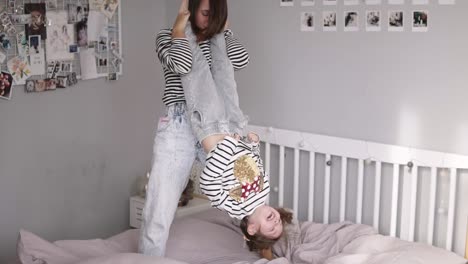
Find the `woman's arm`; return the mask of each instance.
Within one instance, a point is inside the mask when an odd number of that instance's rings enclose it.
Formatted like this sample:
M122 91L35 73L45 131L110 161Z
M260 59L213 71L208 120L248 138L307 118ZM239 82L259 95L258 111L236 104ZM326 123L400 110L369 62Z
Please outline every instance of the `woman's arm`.
M156 38L156 51L161 64L172 72L182 75L189 73L191 71L192 61L192 53L187 38L172 38L172 30L166 29L159 32Z
M235 38L234 38L233 34L231 30L228 29L224 31L224 34L226 42L227 54L233 66L234 70L239 70L244 68L248 65L249 61L249 55L247 51L243 45Z

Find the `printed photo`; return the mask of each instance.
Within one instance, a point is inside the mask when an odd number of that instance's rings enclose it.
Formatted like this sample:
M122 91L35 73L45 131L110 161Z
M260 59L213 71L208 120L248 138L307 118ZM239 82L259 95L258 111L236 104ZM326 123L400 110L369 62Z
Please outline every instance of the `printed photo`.
M3 49L7 50L11 48L11 43L9 37L4 33L0 33L0 44Z
M284 6L289 7L294 6L294 4L293 0L280 0L280 6Z
M53 24L47 27L47 32L48 38L46 41L46 48L47 60L72 60L75 56L69 52L69 47L74 41L74 30L73 25L67 24L67 13L64 11L50 11L47 13L48 19L55 22Z
M25 90L27 93L31 93L36 91L35 84L36 84L36 80L26 80L26 83Z
M74 63L70 62L62 62L61 65L61 72L67 73L72 71L72 64Z
M45 0L46 5L47 9L57 9L58 5L57 4L57 0Z
M107 58L100 58L98 61L98 66L102 67L106 67L107 65Z
M45 90L55 90L57 88L56 85L56 79L45 79Z
M16 37L17 43L17 45L18 55L22 56L26 56L29 55L29 44L24 31L20 31L22 32L18 32Z
M36 80L35 83L35 92L42 92L46 91L46 81L44 80Z
M380 31L381 29L381 18L380 11L367 11L366 14L366 31Z
M118 79L117 75L118 77L117 73L110 73L109 72L108 77L107 79L111 81L117 80Z
M113 19L112 18L119 4L118 0L104 0L103 4L101 8L101 12L109 19Z
M301 31L314 31L315 27L314 22L314 13L310 12L302 12L301 15Z
M57 76L56 81L57 79L57 85L56 83L57 88L66 88L68 83L68 77L66 76Z
M33 54L38 54L42 50L41 43L41 36L39 35L30 35L29 38L29 52Z
M323 0L323 5L336 5L337 3L337 1L335 0Z
M76 72L73 72L67 75L67 86L71 86L76 84L78 81L77 82Z
M365 0L366 4L369 5L377 5L381 4L381 0Z
M414 11L413 14L413 25L412 30L415 32L427 32L428 30L428 11Z
M2 71L0 74L0 98L10 100L12 95L12 90L13 78L11 74L7 72Z
M336 12L334 11L323 11L322 15L323 17L323 31L336 31L337 29L337 21Z
M301 6L314 6L315 4L315 0L302 0L301 2Z
M69 52L72 53L77 53L79 50L78 45L74 44L70 45L69 46Z
M72 24L77 23L81 21L86 21L88 16L89 10L88 5L85 3L80 1L76 1L73 3L68 4L68 23Z
M8 70L13 78L15 86L16 85L22 85L26 83L26 79L28 79L31 75L31 71L29 67L29 63L27 57L23 57L17 56L8 60L7 65Z
M26 36L28 37L32 35L40 35L41 39L45 40L47 37L45 25L45 16L46 10L45 3L27 3L25 4L24 5L24 12L25 14L29 14L31 17L31 22L25 26Z
M359 0L344 0L344 5L357 5L359 4Z
M88 45L87 30L87 22L85 21L81 21L76 24L76 26L77 42L79 47L85 47Z
M389 31L396 31L400 32L404 30L403 23L403 16L404 12L402 11L389 11L388 14L389 21L388 28Z
M23 14L19 15L18 14L14 14L10 16L11 18L11 22L14 24L27 24L31 23L31 15L27 15Z
M344 31L357 31L359 30L358 13L357 11L345 11L344 14Z

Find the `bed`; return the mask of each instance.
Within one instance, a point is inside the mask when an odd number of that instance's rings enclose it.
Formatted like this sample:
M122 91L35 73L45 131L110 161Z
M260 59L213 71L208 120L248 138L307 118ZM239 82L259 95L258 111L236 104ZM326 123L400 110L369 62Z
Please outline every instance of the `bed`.
M266 169L270 171L272 191L269 201L271 205L291 208L299 220L287 228L291 235L287 243L283 239L275 245L275 252L284 257L269 261L247 250L237 223L222 212L212 209L176 220L172 226L165 259L137 254L138 229L132 229L106 239L47 241L26 230L21 230L17 245L18 256L23 264L54 263L68 264L127 263L143 264L200 263L277 264L301 263L318 264L369 264L373 263L396 264L464 264L468 262L461 255L459 241L463 240L463 252L468 239L466 206L458 202L468 190L463 190L463 170L467 170L468 158L463 156L379 144L250 125L249 130L258 133L262 139L262 147ZM438 202L444 194L448 198L446 204ZM449 179L446 183L441 182L440 178ZM424 191L425 183L429 187Z

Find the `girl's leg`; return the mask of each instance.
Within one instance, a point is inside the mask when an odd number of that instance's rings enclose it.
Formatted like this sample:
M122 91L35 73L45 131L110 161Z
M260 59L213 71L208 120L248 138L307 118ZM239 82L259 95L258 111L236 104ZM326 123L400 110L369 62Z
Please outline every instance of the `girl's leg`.
M171 224L173 220L180 196L188 181L190 170L196 155L196 141L185 113L185 107L182 103L174 106L169 107L167 117L161 119L155 139L154 146L154 154L151 175L149 180L146 201L142 216L142 224L140 232L139 247L139 252L144 254L158 256L164 256L167 241Z
M229 129L232 134L241 134L249 119L244 115L239 106L239 101L234 73L234 69L227 54L226 41L223 33L214 36L211 41L212 65L211 69L215 85L218 90L218 92L224 101L224 107L226 116L229 122Z
M181 76L183 86L188 109L189 116L195 135L200 142L208 136L216 134L224 134L229 132L228 123L226 117L223 97L219 93L216 87L207 61L203 53L196 42L196 37L193 33L189 24L186 29L186 35L189 42L192 53L192 66L191 70L188 74Z

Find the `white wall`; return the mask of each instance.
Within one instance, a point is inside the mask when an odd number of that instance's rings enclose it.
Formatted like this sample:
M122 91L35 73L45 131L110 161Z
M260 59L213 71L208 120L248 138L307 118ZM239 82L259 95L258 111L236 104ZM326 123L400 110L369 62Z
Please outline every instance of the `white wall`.
M122 1L122 18L124 74L119 81L111 83L104 80L82 81L76 86L52 92L25 94L22 87L15 88L11 101L0 101L0 216L0 263L5 263L14 257L17 234L21 227L50 240L63 239L84 239L109 236L128 228L128 199L134 191L135 179L150 169L153 135L157 118L164 110L161 98L164 84L160 66L155 53L155 34L165 21L165 1L138 0L134 1Z

